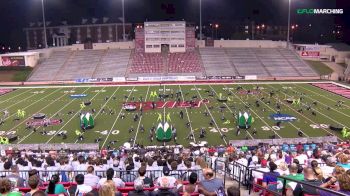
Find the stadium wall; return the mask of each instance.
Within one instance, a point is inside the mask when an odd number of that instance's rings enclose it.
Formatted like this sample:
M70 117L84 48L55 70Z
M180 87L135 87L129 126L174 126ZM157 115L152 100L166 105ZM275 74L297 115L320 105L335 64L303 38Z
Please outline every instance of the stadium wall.
M228 48L277 48L286 47L286 42L284 41L280 41L262 40L214 40L214 47L221 48L221 47Z

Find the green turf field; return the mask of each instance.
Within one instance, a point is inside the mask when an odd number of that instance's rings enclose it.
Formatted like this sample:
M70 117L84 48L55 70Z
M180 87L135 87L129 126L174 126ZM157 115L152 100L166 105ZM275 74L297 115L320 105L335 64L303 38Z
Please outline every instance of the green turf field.
M9 110L9 116L4 119L5 123L0 126L0 135L17 134L20 138L14 143L93 143L96 138L101 137L100 146L106 146L112 141L117 140L116 146L120 146L131 138L135 138L136 143L146 145L161 145L156 140L151 143L149 139L149 130L152 125L157 126L157 118L159 113L164 116L170 113L171 120L170 124L176 127L178 143L188 146L189 142L207 141L210 145L225 144L220 134L226 134L226 141L237 139L254 138L266 139L275 133L277 138L291 138L298 137L297 130L303 131L305 137L324 136L328 134L333 134L341 138L341 134L328 129L328 125L341 125L350 128L350 100L307 84L295 83L290 82L281 84L274 83L266 84L257 84L260 88L260 94L252 95L241 94L236 90L238 86L242 87L241 91L256 88L256 84L203 85L179 85L125 86L75 86L23 88L19 88L10 93L0 96L0 111ZM158 99L150 96L155 90L158 94L182 91L181 100L191 100L195 95L199 101L208 98L209 103L203 104L198 108L167 108L151 110L144 110L142 117L134 123L133 117L137 112L127 112L122 109L122 104L133 99L138 100L141 95L144 101L154 101ZM84 101L91 101L92 105L84 108L83 112L95 109L95 127L83 133L84 141L78 141L74 130L79 129L79 122L80 104ZM36 113L45 113L50 119L63 119L63 124L37 128L36 132L25 129L25 123ZM240 135L236 136L236 114L240 111L250 112L254 118L253 126L247 132L242 130ZM291 123L283 122L281 128L277 127L274 121L268 117L277 112L276 104L280 99L281 113L294 116L298 119ZM304 97L299 106L289 104L283 100L290 97L298 98L304 92ZM26 111L26 116L18 121L14 121L18 108ZM77 99L69 98L71 94L87 94L87 98ZM220 94L230 99L227 103L221 103L216 100ZM203 126L207 133L206 138L200 140L199 131ZM306 110L306 105L311 105L317 116ZM192 130L196 137L190 141L186 138ZM67 140L57 135L62 132L67 132ZM340 108L335 106L339 100L345 101ZM255 101L264 97L264 101L259 101L261 107L257 107ZM179 113L182 109L185 118L180 120ZM128 130L132 125L136 131L129 133ZM296 111L301 108L305 111L302 115ZM276 92L271 99L269 94L272 90ZM176 101L176 98L168 98L164 101ZM143 124L145 132L138 131ZM208 125L212 118L214 122L213 126ZM209 96L208 91L212 91L215 96ZM257 135L252 134L254 127L257 131ZM113 116L108 113L110 109L114 112ZM120 118L122 113L125 113L125 119ZM48 135L40 134L44 129ZM225 107L221 113L220 105ZM189 129L185 124L190 121ZM227 120L221 120L223 115ZM67 114L70 110L74 114ZM105 97L110 97L106 102ZM318 105L313 105L316 100ZM208 117L203 113L208 112ZM173 140L168 144L174 144ZM107 112L103 113L102 108ZM270 104L265 103L270 100Z

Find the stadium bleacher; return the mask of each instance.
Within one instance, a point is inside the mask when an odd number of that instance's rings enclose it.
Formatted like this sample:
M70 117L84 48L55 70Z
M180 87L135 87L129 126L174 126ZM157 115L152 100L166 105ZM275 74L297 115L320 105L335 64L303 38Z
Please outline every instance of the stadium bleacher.
M292 51L287 49L271 48L201 48L200 51L201 56L207 75L213 76L238 75L242 76L247 75L255 75L263 77L285 77L316 76L318 75ZM218 65L220 65L220 69L216 69Z

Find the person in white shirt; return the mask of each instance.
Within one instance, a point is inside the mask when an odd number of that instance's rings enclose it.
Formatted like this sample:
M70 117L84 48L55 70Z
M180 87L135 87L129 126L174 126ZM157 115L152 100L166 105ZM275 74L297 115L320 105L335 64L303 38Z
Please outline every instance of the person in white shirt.
M85 162L85 158L83 156L79 156L78 158L79 164L73 169L76 171L81 171L77 173L84 173L82 172L87 170L87 166Z
M263 172L268 172L269 172L269 168L267 168L267 162L266 160L262 160L261 163L261 168L255 169L257 170L259 170L257 171L253 171L252 174L253 178L254 176L254 181L257 182L257 179L263 179L263 177L264 173ZM261 171L261 172L257 172L260 171Z
M98 176L94 175L94 168L93 166L89 166L87 169L87 173L84 177L85 180L84 181L86 185L88 185L92 187L97 187L98 184L100 179Z
M156 180L156 184L157 186L161 186L161 185L164 180L162 179L166 178L166 181L169 182L169 188L173 188L176 187L177 179L175 177L171 176L169 176L170 174L170 169L168 167L164 166L163 168L163 172L164 176L160 177Z
M328 157L326 161L326 165L322 166L321 169L323 172L325 180L326 179L330 177L332 177L333 172L336 165L337 159L334 157Z
M84 175L80 174L77 174L75 178L75 180L77 184L77 186L71 186L68 191L70 194L71 195L76 195L85 194L90 192L94 189L90 186L85 184L84 182L85 178L84 180Z
M302 149L301 151L299 151L297 156L294 158L296 159L300 162L299 163L303 165L307 163L306 161L308 160L308 157L303 151Z
M111 168L109 168L106 172L106 174L107 178L101 178L98 183L98 188L105 184L108 181L113 181L115 185L116 188L122 188L126 185L125 184L120 178L114 178L114 170Z

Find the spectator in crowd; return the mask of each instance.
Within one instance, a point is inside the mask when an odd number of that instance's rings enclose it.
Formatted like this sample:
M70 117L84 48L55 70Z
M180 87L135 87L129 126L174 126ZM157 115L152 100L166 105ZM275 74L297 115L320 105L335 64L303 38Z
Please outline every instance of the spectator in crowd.
M128 196L149 196L150 194L150 192L148 191L144 191L144 181L139 178L134 181L134 189L135 189L134 191L130 191L128 194Z
M64 193L67 191L63 188L65 187L61 184L59 184L59 175L55 174L51 176L51 179L49 183L48 187L46 191L49 194L59 194Z
M261 163L261 167L256 169L258 171L253 171L252 174L253 178L254 176L254 181L257 182L257 179L262 179L263 177L264 172L268 172L269 170L269 168L267 168L267 161L264 159L262 159L260 165Z
M315 174L312 168L311 167L308 167L304 168L304 180L301 182L305 182L313 185L316 186L316 187L321 185L322 183L315 175ZM314 195L318 195L318 191L314 188L306 185L302 185L298 183L295 188L293 192L293 195L297 196L301 196L304 194Z
M78 174L75 176L75 180L77 184L76 186L71 186L68 191L69 191L70 195L86 194L87 193L93 190L91 186L84 184L84 175L80 174Z
M35 169L31 169L33 170L28 171L29 178L32 176L37 176L39 180L39 186L38 184L39 187L42 186L42 185L44 181L41 179L40 178L39 172Z
M277 165L273 162L269 162L269 172L268 172L263 175L262 186L271 190L277 190L277 177L281 175L279 173L275 171L277 169Z
M348 195L350 195L350 175L346 173L344 173L337 176L338 177L333 177L327 182L321 185L321 187L325 188L329 188L330 186L335 185L338 181L338 186L335 186L335 190L340 192L341 193ZM320 191L320 195L323 196L328 196L333 195L324 191Z
M316 168L313 168L313 170L315 174L316 178L322 182L326 181L325 180L323 175L323 171L318 167L314 167Z
M132 171L134 167L132 163L131 165L126 166L126 171L121 174L121 179L126 182L132 182L136 179L136 175L130 172Z
M203 172L204 180L200 181L200 185L207 191L210 192L214 192L223 187L224 187L222 179L216 178L214 177L214 173L212 169L208 168L206 169L204 169Z
M47 196L47 194L43 191L40 190L35 192L31 195L34 196Z
M277 169L276 168L276 172L277 172L282 176L289 175L289 172L287 164L283 161L284 162L280 162Z
M298 172L298 165L294 163L289 166L289 170L290 174L284 177L289 178L295 180L300 181L304 180L304 175L296 172ZM286 184L287 188L291 188L290 189L294 190L295 187L297 183L292 181L288 181L287 179ZM283 184L283 181L279 179L279 180L281 183L279 184Z
M160 177L156 180L156 184L159 186L161 186L161 183L166 181L164 180L165 178L167 183L168 183L167 187L171 187L172 188L176 186L177 180L174 176L169 176L170 174L170 169L166 166L164 166L163 169L163 175L165 176Z
M207 196L211 196L211 195L215 196L216 194L215 192L211 192L213 193L207 191L201 186L197 185L198 177L197 173L193 172L192 172L189 177L189 184L187 185L181 185L179 184L178 192L181 193L186 193L190 194L195 193L200 193Z
M24 179L19 175L18 166L16 165L12 165L11 168L11 174L6 176L11 182L14 187L24 187L24 185L25 179Z
M98 184L98 187L100 187L107 182L110 183L114 182L112 183L114 184L116 188L121 188L125 186L125 183L119 178L114 178L114 173L115 173L113 169L111 168L109 168L106 172L106 178L101 178Z
M326 160L326 165L322 166L321 168L322 172L323 170L324 178L328 179L327 178L331 177L333 172L336 165L336 158L331 156L329 156Z
M172 189L173 188L170 183L169 178L163 178L162 177L158 178L159 180L159 187L157 191L155 191L153 195L156 196L176 196L176 195ZM163 167L166 168L168 167Z
M79 162L74 169L76 171L85 171L87 170L87 166L85 162L85 158L83 156L79 156L78 158L78 162ZM81 173L83 172L79 172L77 173Z
M153 182L151 178L145 176L146 172L146 167L142 166L144 167L140 167L138 170L139 176L137 179L136 178L134 182L138 180L142 180L143 182L143 186L146 187L152 187L154 186Z
M241 194L240 195L240 190L238 186L236 185L232 186L227 189L227 195L230 196L240 196Z
M93 166L89 166L87 169L87 173L84 177L84 181L86 185L93 187L97 187L98 183L100 179L99 177L94 174L94 168Z
M38 176L37 175L33 175L31 176L30 176L28 180L28 184L31 190L29 190L31 191L27 193L23 196L29 196L34 195L32 194L39 190L39 184L40 180Z
M107 180L99 189L99 194L97 195L102 196L122 196L122 195L118 190L117 192L114 184L115 183L109 183Z
M346 154L342 154L338 156L339 163L337 163L337 165L342 167L346 170L350 169L349 157L350 156Z
M0 194L6 196L21 196L23 195L19 192L13 191L12 188L13 190L13 185L10 180L9 180L5 178L4 179L0 179Z

